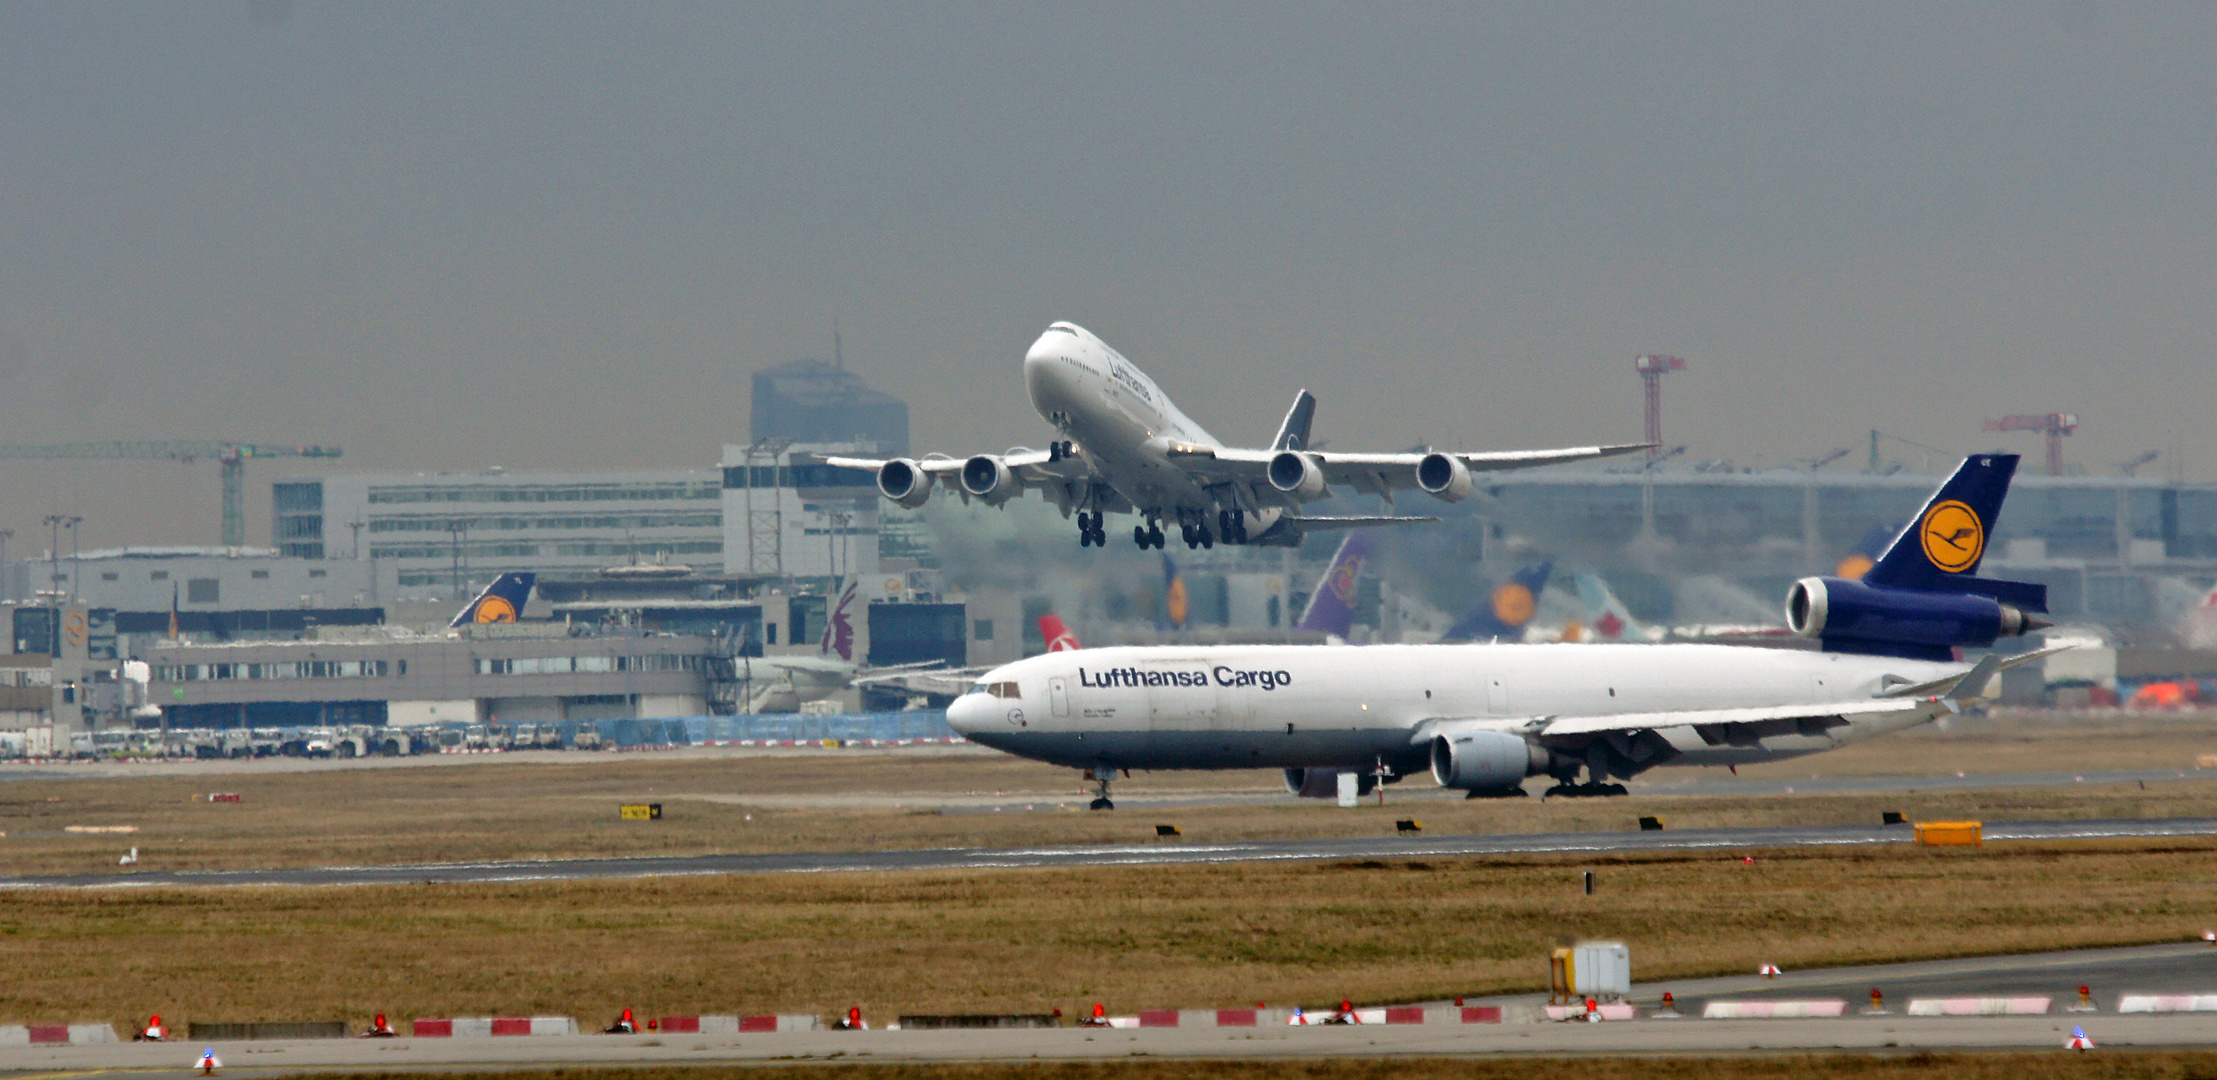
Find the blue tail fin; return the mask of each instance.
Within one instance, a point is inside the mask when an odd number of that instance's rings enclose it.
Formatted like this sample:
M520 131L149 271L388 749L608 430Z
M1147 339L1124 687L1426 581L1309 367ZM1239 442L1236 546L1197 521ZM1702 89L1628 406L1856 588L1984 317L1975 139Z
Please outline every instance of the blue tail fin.
M1272 444L1272 450L1304 450L1309 448L1312 425L1316 402L1315 396L1303 388L1297 395Z
M1879 557L1861 580L1871 586L1981 595L2045 611L2045 587L1976 577L2019 459L2015 454L1989 454L1968 456Z
M1537 601L1551 575L1552 561L1543 561L1518 571L1495 587L1489 596L1449 629L1441 638L1442 642L1502 640L1521 640L1526 626L1535 614Z
M476 623L512 623L519 619L535 581L535 574L511 572L502 574L462 610L450 624L450 628Z
M1344 640L1350 637L1354 619L1353 605L1368 556L1368 542L1360 531L1349 531L1344 537L1326 571L1318 582L1296 627L1300 629L1315 631Z

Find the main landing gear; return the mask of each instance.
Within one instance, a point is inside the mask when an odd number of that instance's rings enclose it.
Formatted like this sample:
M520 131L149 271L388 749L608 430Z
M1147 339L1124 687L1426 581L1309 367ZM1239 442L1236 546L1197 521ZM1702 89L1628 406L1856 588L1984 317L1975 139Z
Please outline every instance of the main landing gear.
M1605 782L1589 782L1580 784L1560 783L1544 791L1544 797L1609 797L1624 796L1628 794L1627 788L1621 784Z
M1096 786L1097 797L1091 801L1088 808L1093 811L1114 810L1114 805L1109 796L1110 783L1116 771L1112 766L1096 766L1090 771Z
M1081 537L1081 546L1105 547L1106 537L1104 522L1104 512L1097 511L1080 511L1077 516Z
M1248 541L1245 514L1238 510L1220 510L1217 515L1218 519L1218 533L1228 545L1245 545Z
M1159 549L1164 546L1165 536L1158 522L1151 520L1145 523L1134 526L1133 535L1135 544L1143 550L1150 548Z

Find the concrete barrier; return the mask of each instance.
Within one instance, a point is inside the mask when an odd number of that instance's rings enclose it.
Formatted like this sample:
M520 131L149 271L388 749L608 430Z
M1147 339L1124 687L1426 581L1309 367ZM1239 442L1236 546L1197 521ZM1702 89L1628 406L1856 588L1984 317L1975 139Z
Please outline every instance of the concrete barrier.
M944 1015L902 1015L897 1019L900 1030L947 1030L1056 1028L1061 1026L1060 1018L1051 1013L1041 1014L966 1014ZM749 1019L778 1019L773 1017Z
M193 1021L187 1024L188 1039L192 1041L237 1041L282 1039L343 1038L351 1034L349 1024L344 1021L315 1022L311 1021L278 1022L214 1023Z
M1842 999L1817 999L1813 1000L1790 1000L1710 1001L1705 1004L1702 1015L1703 1019L1746 1019L1839 1017L1846 1015L1847 1003Z
M2117 1013L2130 1013L2212 1012L2217 1010L2217 994L2162 995L2158 994L2125 994L2120 997Z
M1904 1011L1909 1016L1983 1016L2044 1015L2050 1011L2051 998L2046 997L1965 997L1932 999L1920 998L1910 1000Z
M478 1017L474 1018L419 1018L411 1022L411 1034L415 1037L450 1037L459 1038L509 1036L539 1036L576 1035L578 1030L575 1020L567 1017Z
M20 1045L85 1045L120 1042L113 1027L107 1024L32 1024L28 1025L0 1025L0 1046Z

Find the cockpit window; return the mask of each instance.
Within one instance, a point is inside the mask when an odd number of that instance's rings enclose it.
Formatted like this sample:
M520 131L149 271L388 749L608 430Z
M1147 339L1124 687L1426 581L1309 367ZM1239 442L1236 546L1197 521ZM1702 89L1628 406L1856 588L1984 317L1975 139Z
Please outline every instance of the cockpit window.
M1019 684L1014 681L999 682L975 684L970 690L970 694L986 694L998 698L1017 699L1021 697Z

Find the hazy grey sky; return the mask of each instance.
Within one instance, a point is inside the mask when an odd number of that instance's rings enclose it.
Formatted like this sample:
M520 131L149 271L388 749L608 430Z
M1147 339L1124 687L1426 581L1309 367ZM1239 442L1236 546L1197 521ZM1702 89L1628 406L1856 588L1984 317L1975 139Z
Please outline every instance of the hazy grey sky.
M1667 349L1692 362L1667 388L1666 434L1699 456L1773 465L1858 445L1872 426L1952 450L2003 444L2037 455L2036 437L1981 435L1986 415L2071 409L2085 424L2069 455L2097 472L2146 448L2182 455L2189 478L2217 478L2206 430L2217 325L2217 5L2058 3L1500 5L406 4L218 0L188 4L0 6L0 443L219 436L343 445L342 471L706 467L746 430L748 373L801 354L826 355L836 314L852 368L911 402L918 448L962 453L1045 441L1017 377L1021 350L1052 319L1081 321L1152 373L1194 418L1225 439L1264 439L1298 386L1320 393L1319 435L1343 450L1438 444L1498 448L1638 437L1637 352ZM213 466L0 464L0 524L26 538L52 510L85 514L84 545L215 541ZM298 466L252 465L250 541L267 542L267 481Z

